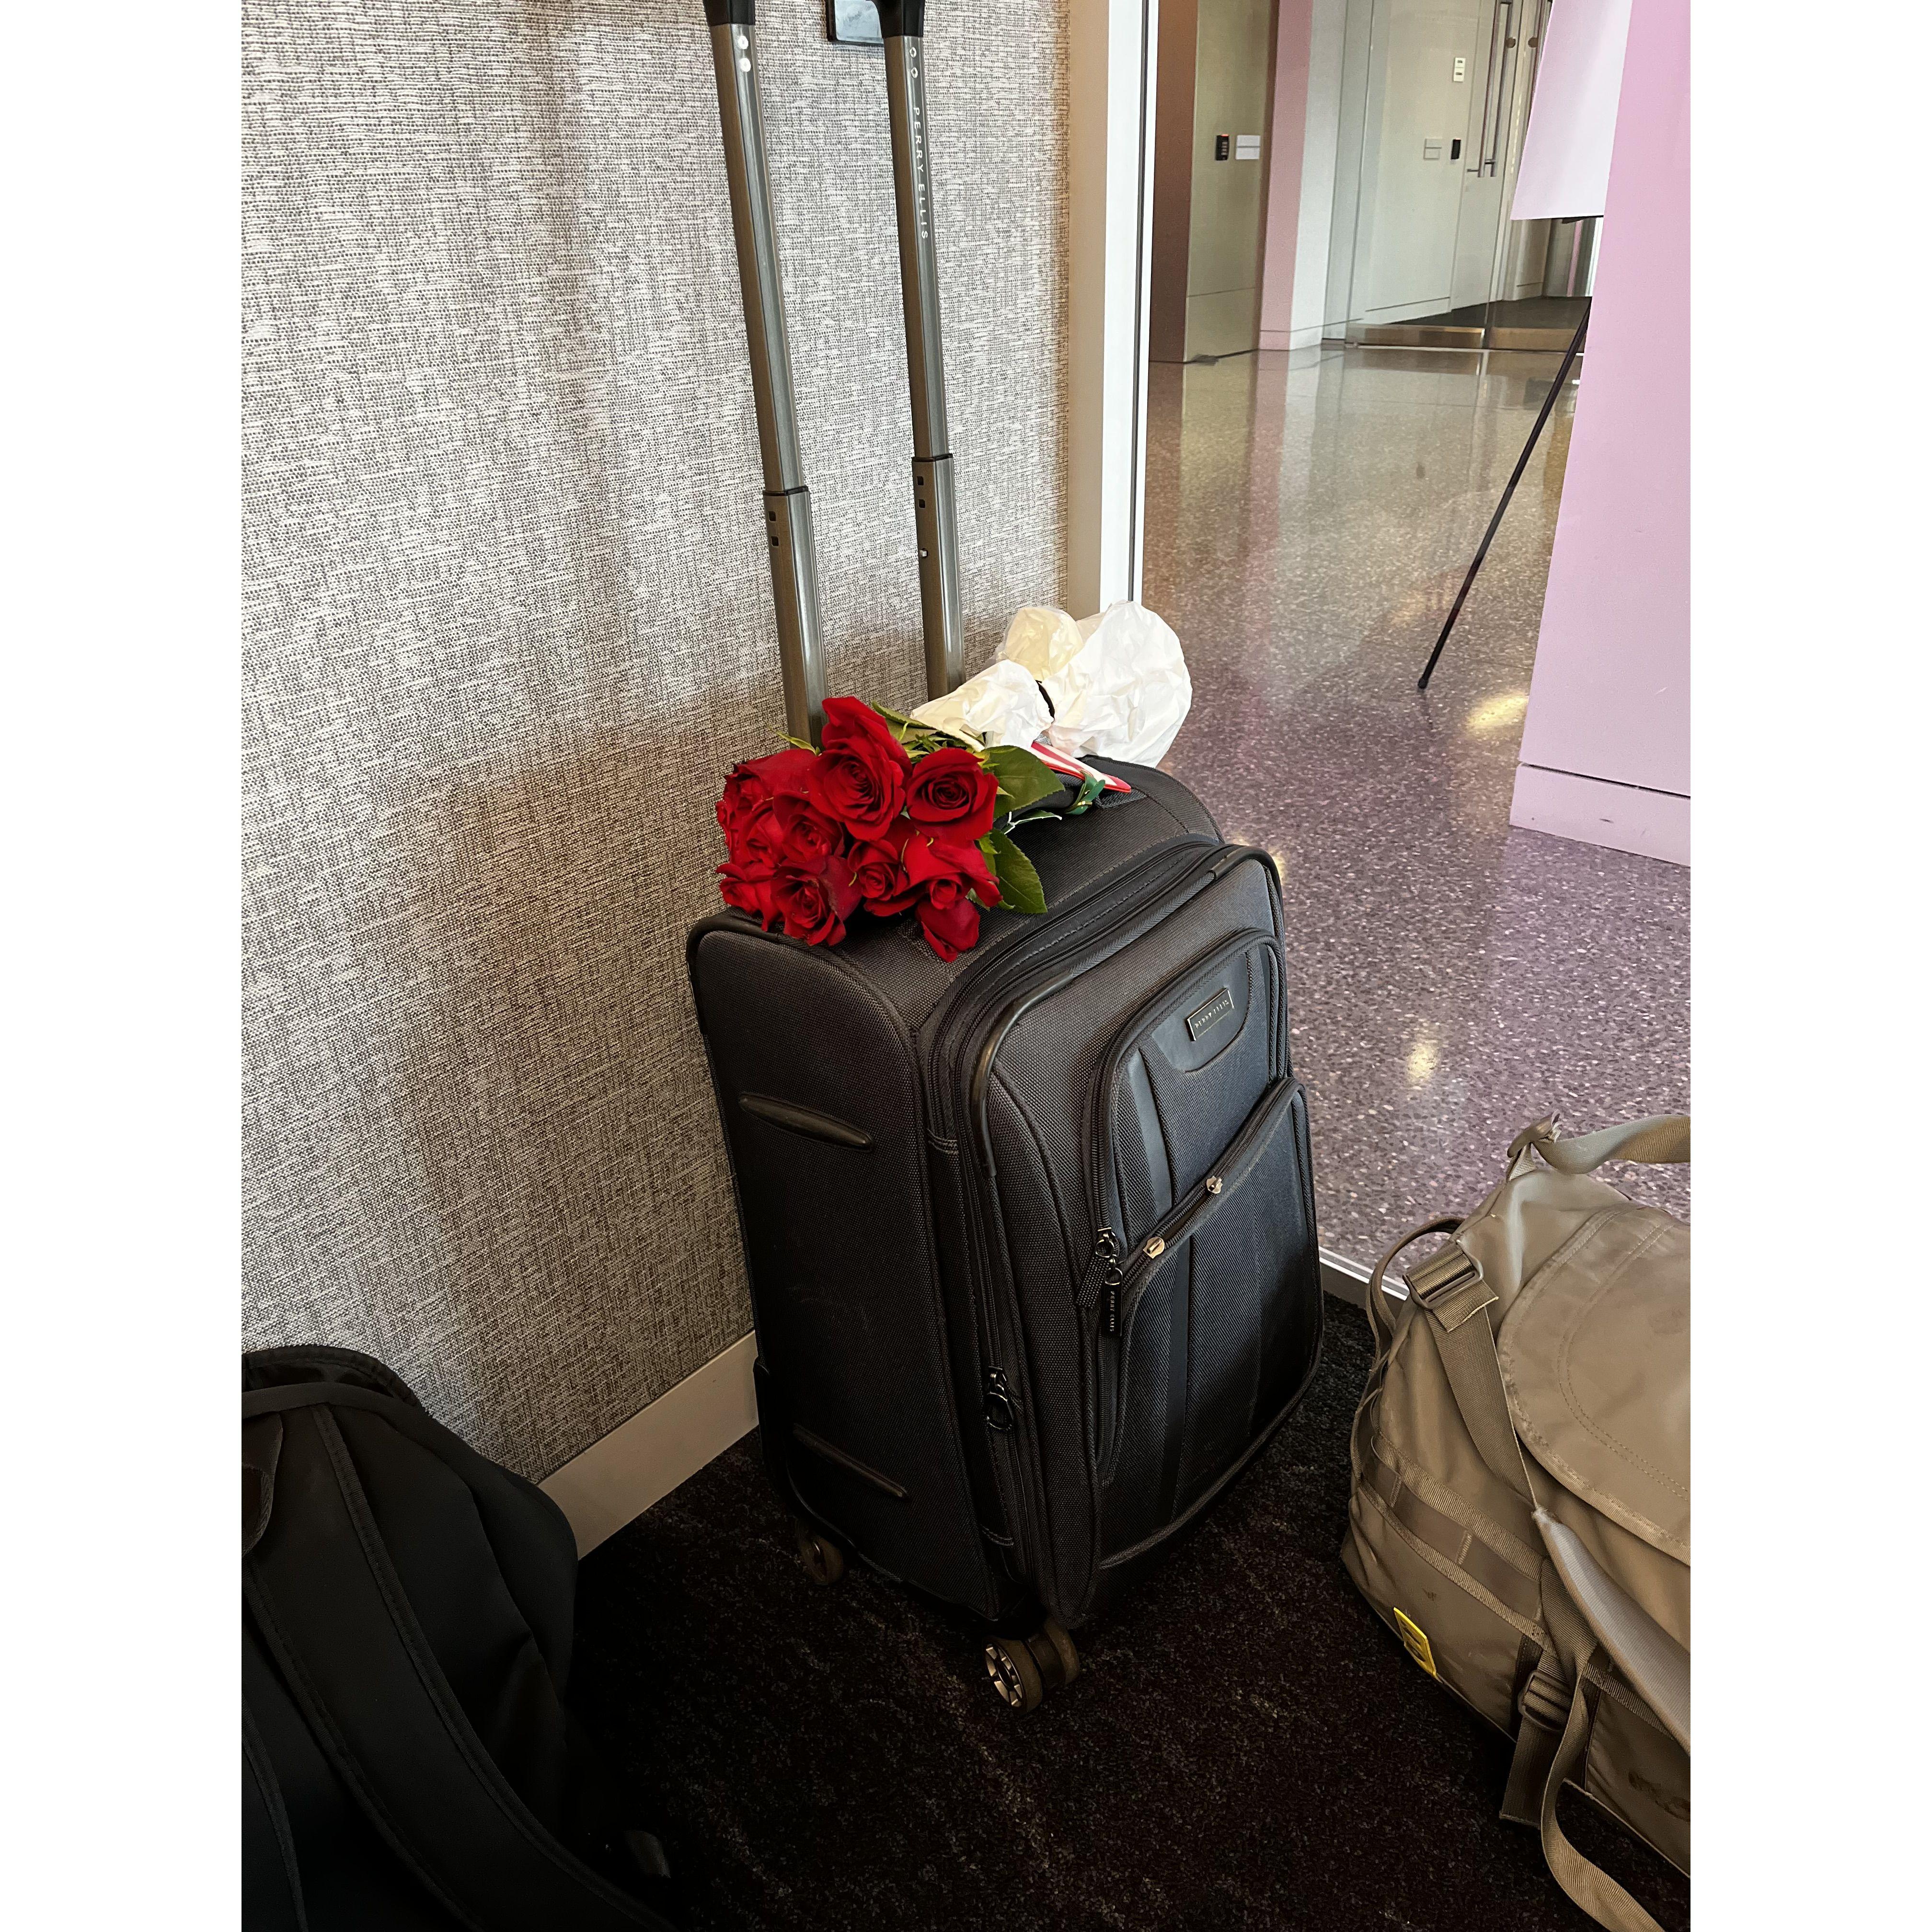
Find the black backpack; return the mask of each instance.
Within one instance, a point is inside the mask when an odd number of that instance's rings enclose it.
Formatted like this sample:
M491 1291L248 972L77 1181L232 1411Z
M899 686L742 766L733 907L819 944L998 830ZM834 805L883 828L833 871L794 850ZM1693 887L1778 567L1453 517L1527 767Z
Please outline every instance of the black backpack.
M569 1664L577 1556L571 1528L556 1504L529 1482L478 1455L429 1416L400 1378L371 1358L346 1349L290 1347L243 1357L243 1919L248 1932L527 1931L529 1928L668 1928L668 1877L655 1839L618 1829L562 1697Z

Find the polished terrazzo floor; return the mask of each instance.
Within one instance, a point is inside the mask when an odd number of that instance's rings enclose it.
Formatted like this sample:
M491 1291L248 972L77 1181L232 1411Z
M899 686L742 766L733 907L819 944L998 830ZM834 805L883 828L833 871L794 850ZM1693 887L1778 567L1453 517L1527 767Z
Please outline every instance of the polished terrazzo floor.
M1572 1131L1688 1105L1689 873L1678 866L1510 828L1508 809L1569 437L1574 388L1559 402L1427 694L1414 684L1557 367L1557 356L1352 350L1263 354L1151 372L1144 601L1174 625L1195 680L1195 710L1165 764L1207 802L1228 832L1274 850L1283 872L1298 1070L1310 1089L1323 1244L1366 1263L1405 1228L1440 1211L1471 1208L1492 1182L1515 1130L1551 1110ZM1618 1168L1610 1177L1639 1197L1688 1212L1686 1170Z

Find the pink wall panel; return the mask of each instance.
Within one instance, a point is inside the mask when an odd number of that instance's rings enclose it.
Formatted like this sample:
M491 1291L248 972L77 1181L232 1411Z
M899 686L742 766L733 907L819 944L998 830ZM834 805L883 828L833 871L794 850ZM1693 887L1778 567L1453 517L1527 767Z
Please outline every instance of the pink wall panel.
M1264 346L1285 345L1290 326L1306 130L1313 0L1279 0L1273 122L1268 146L1269 176L1259 328ZM1280 345L1270 343L1270 336L1279 336Z
M1594 306L1520 755L1525 767L1689 797L1689 25L1682 0L1634 0L1618 115ZM1532 770L1519 782L1517 821L1616 845L1626 840L1526 816L1524 800L1540 783Z

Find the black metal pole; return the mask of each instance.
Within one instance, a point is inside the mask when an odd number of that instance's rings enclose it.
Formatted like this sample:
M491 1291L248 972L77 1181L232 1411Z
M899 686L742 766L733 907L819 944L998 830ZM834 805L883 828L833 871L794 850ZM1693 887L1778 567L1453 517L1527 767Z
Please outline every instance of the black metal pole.
M1540 437L1552 414L1582 346L1589 317L1589 298L1586 297L1584 310L1564 358L1423 671L1418 682L1418 689L1426 690L1438 662Z

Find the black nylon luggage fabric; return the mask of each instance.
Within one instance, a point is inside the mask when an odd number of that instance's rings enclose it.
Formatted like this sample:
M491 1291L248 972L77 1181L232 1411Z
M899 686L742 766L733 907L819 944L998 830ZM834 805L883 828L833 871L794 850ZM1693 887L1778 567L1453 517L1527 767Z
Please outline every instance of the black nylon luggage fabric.
M1111 764L1135 789L1082 817L1029 825L1024 836L1050 908L1045 916L988 913L976 948L942 964L909 920L856 921L842 946L814 949L726 914L693 928L687 956L736 1186L759 1344L756 1382L766 1464L793 1514L888 1574L997 1621L1036 1605L1073 1628L1128 1588L1241 1468L1298 1400L1316 1366L1322 1316L1305 1100L1291 1066L1279 884L1268 854L1226 842L1186 788L1156 770Z
M571 1529L555 1504L532 1485L476 1453L428 1415L401 1380L374 1359L347 1349L287 1347L243 1357L243 1920L251 1932L514 1932L541 1924L601 1932L671 1924L637 1893L669 1894L653 1840L621 1832L562 1699L569 1666L577 1556Z

